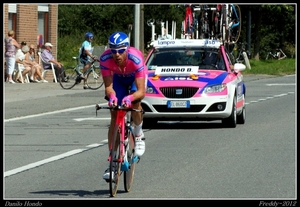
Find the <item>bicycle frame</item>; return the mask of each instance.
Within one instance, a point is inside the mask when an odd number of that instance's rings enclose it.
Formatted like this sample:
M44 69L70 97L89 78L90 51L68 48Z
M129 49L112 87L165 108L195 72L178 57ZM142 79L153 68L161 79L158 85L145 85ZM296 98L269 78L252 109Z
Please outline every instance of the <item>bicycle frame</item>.
M271 55L273 59L279 60L283 59L287 57L286 54L281 50L283 49L278 48L280 49L276 49L276 52L274 54L271 52L268 53L266 59L267 60L269 56L270 55Z
M232 20L232 16L231 19L231 21L228 26L230 30L231 30L236 27L239 26L240 22L240 18L236 10L236 8L234 4L230 4L231 8L231 11L232 9L236 17L236 21ZM237 23L234 23L235 22Z
M110 193L113 198L116 195L121 174L124 172L124 187L126 192L129 192L131 189L134 175L135 163L139 161L139 156L134 156L133 151L135 143L135 139L131 125L131 113L132 111L144 113L143 110L134 109L130 108L126 108L122 106L118 106L114 108L102 106L102 107L97 104L96 107L96 116L97 114L97 110L102 109L108 109L112 111L117 111L116 118L114 128L114 132L113 136L114 138L109 147L110 153L108 157L108 161L110 162L110 177L109 181ZM115 163L116 172L112 170L113 163ZM125 142L126 138L128 143L125 147ZM116 155L113 154L116 149ZM114 174L114 176L111 175Z
M73 57L73 59L77 60L77 64L74 68L66 69L60 74L60 77L65 77L64 76L65 73L66 75L67 81L62 81L62 78L60 78L59 82L62 88L66 89L70 89L81 82L84 76L86 80L85 82L89 89L94 90L96 90L100 88L103 84L104 83L101 77L100 69L95 67L95 63L96 61L100 62L97 59L91 62L91 65L85 72L81 73L82 68L83 70L83 66L80 62L78 57Z

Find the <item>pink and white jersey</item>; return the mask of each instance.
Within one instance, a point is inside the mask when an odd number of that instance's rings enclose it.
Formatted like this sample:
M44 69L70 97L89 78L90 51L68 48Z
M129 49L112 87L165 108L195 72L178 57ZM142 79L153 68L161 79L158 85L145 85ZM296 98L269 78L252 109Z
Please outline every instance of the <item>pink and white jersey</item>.
M115 74L123 75L124 77L128 76L132 76L134 74L135 78L137 78L146 77L148 72L147 66L145 64L144 60L144 56L141 51L133 47L128 47L127 52L128 57L126 65L123 72L115 62L112 56L110 49L108 49L101 55L100 60L100 66L101 72L103 77L108 76L112 74L111 71Z

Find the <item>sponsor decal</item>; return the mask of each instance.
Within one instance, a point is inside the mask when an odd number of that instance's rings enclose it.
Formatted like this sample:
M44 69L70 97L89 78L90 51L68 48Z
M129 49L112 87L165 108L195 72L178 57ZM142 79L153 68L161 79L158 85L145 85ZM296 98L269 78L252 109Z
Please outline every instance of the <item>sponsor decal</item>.
M141 60L137 57L131 54L128 54L128 59L132 60L135 64L140 64Z
M173 81L174 80L175 81L180 80L184 80L191 81L189 80L193 81L193 79L189 77L178 77L177 76L173 77L161 78L162 80L167 81Z
M158 41L158 45L164 45L175 44L175 41L168 41L164 40L166 41Z
M161 73L170 72L178 72L176 73L180 72L184 73L185 72L192 72L192 68L162 68L161 71Z
M100 60L102 61L106 61L108 59L112 58L112 54L111 53L101 56Z
M214 40L207 40L209 39L205 40L205 43L203 44L208 45L215 45L216 43L216 41Z

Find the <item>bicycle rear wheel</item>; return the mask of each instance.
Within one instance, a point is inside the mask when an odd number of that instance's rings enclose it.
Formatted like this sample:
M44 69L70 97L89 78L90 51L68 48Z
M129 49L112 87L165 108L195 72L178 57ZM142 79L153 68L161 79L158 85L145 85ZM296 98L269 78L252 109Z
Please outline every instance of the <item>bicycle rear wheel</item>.
M236 23L238 22L239 24L230 30L230 41L235 43L238 42L240 36L241 28L241 12L240 7L236 4L234 4L235 12L231 6L230 15L230 22L232 22L232 21Z
M135 166L138 158L134 157L134 148L135 144L134 142L134 138L131 131L129 129L128 131L128 143L127 158L130 164L129 169L128 171L124 171L124 187L126 192L128 192L131 190L134 178Z
M93 69L88 73L86 83L89 88L93 90L97 90L98 89L102 86L104 82L103 83L103 78L101 73L100 68L93 67Z
M222 5L221 11L220 26L221 39L224 41L227 40L227 33L228 35L227 29L228 25L227 22L227 14L226 5Z
M118 127L115 127L114 134L114 138L112 143L110 165L110 174L109 185L110 193L111 197L115 197L116 193L117 195L118 186L121 174L121 165L120 158L121 160L120 153L119 136L120 136L119 132ZM113 153L115 150L115 154Z
M60 84L63 89L69 89L73 88L76 84L77 74L74 68L69 68L71 69L66 69L61 72L61 74L59 74L58 80Z

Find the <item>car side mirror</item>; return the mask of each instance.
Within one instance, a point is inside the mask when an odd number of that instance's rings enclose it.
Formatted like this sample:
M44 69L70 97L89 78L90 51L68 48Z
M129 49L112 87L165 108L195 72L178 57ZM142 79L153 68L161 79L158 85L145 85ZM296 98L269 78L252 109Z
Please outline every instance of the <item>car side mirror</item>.
M240 63L235 63L234 66L233 70L235 70L233 71L237 73L242 71L246 69L246 66L244 64Z

